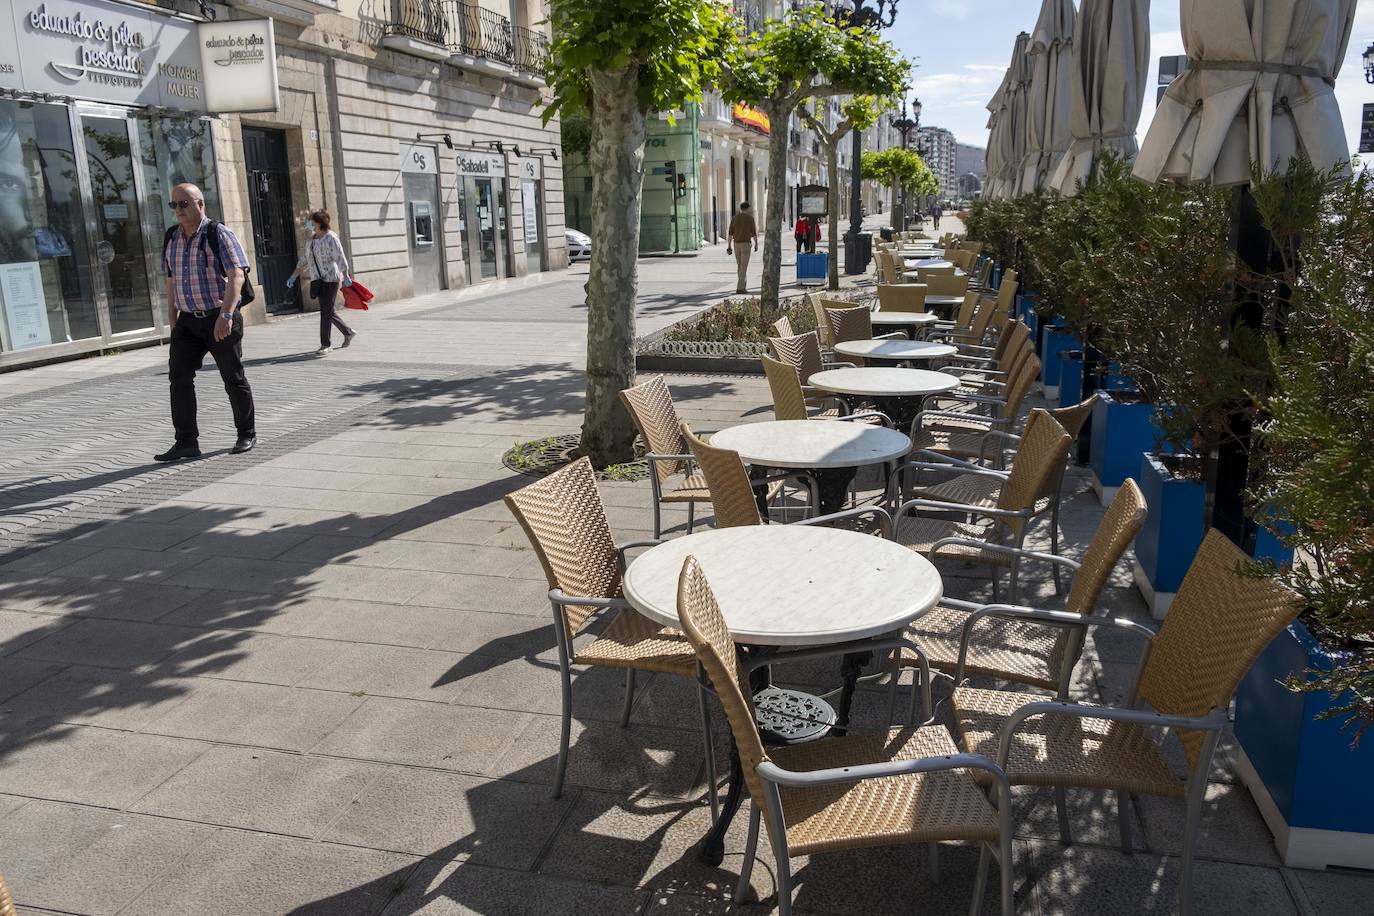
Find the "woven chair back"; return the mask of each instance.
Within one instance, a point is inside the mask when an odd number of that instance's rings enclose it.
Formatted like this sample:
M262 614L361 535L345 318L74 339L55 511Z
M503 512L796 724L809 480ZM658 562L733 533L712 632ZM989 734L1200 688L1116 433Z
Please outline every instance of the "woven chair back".
M983 256L980 261L976 283L983 288L987 288L990 284L993 267L993 262L991 258Z
M807 294L807 299L811 305L815 316L817 327L817 333L823 346L828 349L833 348L834 342L830 334L830 329L822 297L815 294Z
M994 347L992 357L994 363L999 369L1010 372L1015 368L1016 358L1031 341L1030 331L1028 325L1018 319L1009 319L1010 330L999 336L997 343Z
M0 875L0 916L17 916L17 911L7 884L2 873Z
M778 337L791 337L796 335L787 316L782 316L775 321L773 327Z
M816 332L808 332L807 334L787 336L768 339L768 345L776 360L794 366L802 384L806 384L812 375L822 370L823 362L819 338Z
M967 293L969 280L968 276L962 277L957 277L950 275L933 275L923 274L918 271L920 281L928 286L927 296L963 296Z
M716 528L722 528L759 525L762 521L747 470L737 452L712 446L692 433L689 424L683 423L680 430L710 490Z
M680 433L681 422L676 412L672 398L663 376L657 375L636 386L621 391L620 396L636 425L650 453L664 455L686 454L686 449ZM659 482L663 482L674 473L685 470L686 464L682 461L661 461L654 464Z
M991 297L984 297L974 293L967 294L977 299L978 305L970 326L970 334L976 341L981 341L986 334L989 327L998 310L997 301Z
M1144 523L1148 510L1143 494L1133 479L1128 478L1124 482L1101 520L1074 576L1065 607L1068 611L1087 615L1092 612L1112 571Z
M919 282L928 282L934 279L941 278L955 278L955 267L951 265L947 267L922 267L915 269Z
M873 338L873 334L870 309L860 305L859 307L834 308L827 307L826 312L833 340L836 344L848 341L868 340ZM858 366L864 365L865 361L858 357L849 357L849 361Z
M954 318L954 329L957 333L964 334L969 333L977 309L979 297L976 292L966 292L963 300Z
M760 357L763 364L773 401L775 420L808 420L805 400L800 378L800 370L790 362L776 360L764 355Z
M996 303L1002 314L1010 314L1015 303L1015 297L1020 284L1014 278L1010 280L1004 280L998 289Z
M1213 709L1227 707L1242 678L1269 642L1295 618L1301 607L1298 595L1272 578L1256 576L1245 568L1253 561L1214 528L1208 532L1181 585L1155 640L1139 682L1139 697L1165 715L1204 716ZM1196 765L1205 737L1197 731L1180 730L1178 734L1191 765Z
M1002 485L997 506L1002 509L1020 511L1033 507L1038 499L1044 495L1056 473L1062 474L1065 456L1070 440L1069 436L1046 411L1036 408L1030 413L1007 480ZM1001 521L1015 535L1020 534L1028 520L1021 518L1006 518Z
M959 244L962 249L969 251L975 254L981 253L983 246L983 242L973 241L961 241Z
M1075 405L1053 409L1049 411L1072 438L1077 439L1087 419L1091 414L1094 406L1100 397L1096 393Z
M542 565L550 588L558 588L572 596L605 598L619 596L621 583L616 546L601 501L590 461L585 457L505 497L504 501L523 529ZM588 607L569 606L564 609L564 622L569 640L597 609Z
M679 621L726 714L738 752L745 783L757 807L761 810L772 841L777 842L781 825L775 824L767 804L763 780L757 774L757 767L767 759L751 704L747 699L747 675L740 664L738 651L706 576L696 558L688 555L679 577L677 604Z
M1019 367L1011 378L1011 382L1006 390L1005 417L1012 419L1019 415L1020 407L1031 388L1041 369L1041 362L1033 352L1033 348L1026 347L1021 359Z
M924 302L927 288L924 284L910 283L897 283L878 286L878 301L879 311L894 311L922 313L925 309Z

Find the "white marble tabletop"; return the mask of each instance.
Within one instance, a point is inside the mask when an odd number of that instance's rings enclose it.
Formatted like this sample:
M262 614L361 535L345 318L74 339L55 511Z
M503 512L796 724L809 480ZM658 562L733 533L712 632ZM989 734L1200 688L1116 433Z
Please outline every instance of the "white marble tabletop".
M922 259L907 259L906 264L907 268L926 269L938 269L952 267L954 266L953 262L940 258L926 258Z
M832 368L812 375L807 384L832 393L878 397L916 397L947 392L959 387L960 379L951 374L927 370L887 367ZM717 441L713 435L712 444Z
M834 352L846 356L868 358L915 360L940 358L957 353L957 348L948 344L920 341L885 339L872 339L839 342L834 345Z
M965 299L964 295L927 295L923 301L929 305L962 305Z
M777 468L802 469L848 468L880 463L902 457L911 450L911 441L905 433L885 427L856 422L815 419L806 420L770 421L737 425L712 434L711 445L736 451L745 463Z
M681 627L675 604L680 573L687 555L697 557L734 639L745 644L794 647L828 645L893 633L929 610L942 598L943 586L939 573L926 558L892 541L850 530L789 525L762 525L709 530L671 539L633 559L624 578L624 597L641 613L662 625Z
M872 324L924 325L938 321L940 316L930 312L884 311L872 312L871 319Z

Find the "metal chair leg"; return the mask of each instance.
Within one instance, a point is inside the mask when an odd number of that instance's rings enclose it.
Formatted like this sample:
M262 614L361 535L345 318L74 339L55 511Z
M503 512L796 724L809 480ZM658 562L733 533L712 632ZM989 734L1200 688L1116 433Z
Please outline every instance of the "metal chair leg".
M940 878L939 853L939 842L931 842L928 844L929 858L929 871L932 884L939 884Z
M1070 845L1071 841L1070 824L1067 809L1066 789L1060 785L1054 788L1055 802L1059 825L1060 841L1062 845Z
M562 665L561 670L561 722L560 739L555 782L553 792L554 799L561 797L566 771L569 753L571 720L572 714L571 677L567 665Z
M1057 556L1059 555L1059 501L1062 496L1062 484L1061 492L1056 495L1051 514L1051 553ZM1061 576L1060 564L1052 563L1052 572L1056 595L1063 595Z
M786 851L776 855L778 907L778 916L791 916L792 878L790 867L790 859Z
M1196 787L1191 788L1186 803L1186 813L1183 837L1183 846L1180 867L1178 912L1182 916L1187 916L1191 913L1192 893L1192 874L1201 814L1202 802L1206 787L1206 779L1196 780Z
M744 852L744 858L734 894L733 901L737 904L742 903L747 897L756 853L761 817L760 809L751 802L750 807L750 816L746 846Z
M985 843L981 849L975 876L970 916L977 916L981 913L992 852L990 846Z
M1131 795L1123 791L1116 792L1121 846L1122 851L1127 854L1131 854L1133 850L1129 812L1131 801Z
M634 668L627 668L625 679L625 693L620 722L620 726L623 728L627 727L630 719L633 702L636 672Z
M720 808L714 753L714 743L712 734L707 692L704 686L698 683L698 692L705 751L705 770L708 800L711 810L713 823L719 816Z
M656 492L653 507L653 519L654 539L657 540L661 539L661 507Z
M687 533L690 534L693 532L695 519L695 501L688 501L688 508Z

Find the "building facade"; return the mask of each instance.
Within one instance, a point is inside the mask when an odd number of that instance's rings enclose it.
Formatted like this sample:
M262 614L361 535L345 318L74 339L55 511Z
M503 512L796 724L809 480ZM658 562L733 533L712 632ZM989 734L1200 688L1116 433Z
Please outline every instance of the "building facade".
M956 165L957 146L953 133L947 129L933 126L922 126L917 129L915 142L919 153L934 174L939 183L938 197L942 200L951 200L958 196L958 189Z
M208 106L199 32L207 18L197 0L0 0L0 166L8 175L0 203L0 369L164 339L168 332L161 252L171 186L190 180L204 189L208 213L233 229L245 245L259 297L244 313L251 323L269 313L313 307L301 285L285 287L305 241L304 216L315 207L331 211L356 275L383 300L440 291L566 265L558 121L541 124L547 42L539 0L241 0L204 6L218 22L270 19L270 38L254 49L274 58L278 93L269 110L223 115Z

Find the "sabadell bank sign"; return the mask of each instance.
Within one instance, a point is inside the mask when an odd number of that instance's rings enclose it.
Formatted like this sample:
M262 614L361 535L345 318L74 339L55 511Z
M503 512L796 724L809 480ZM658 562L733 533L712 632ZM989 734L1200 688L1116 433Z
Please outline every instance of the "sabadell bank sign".
M147 8L127 6L105 0L0 0L0 87L26 92L95 100L133 106L156 106L196 112L262 111L275 109L278 96L272 26L270 19L218 23L196 23ZM234 43L211 49L203 47L207 39Z

